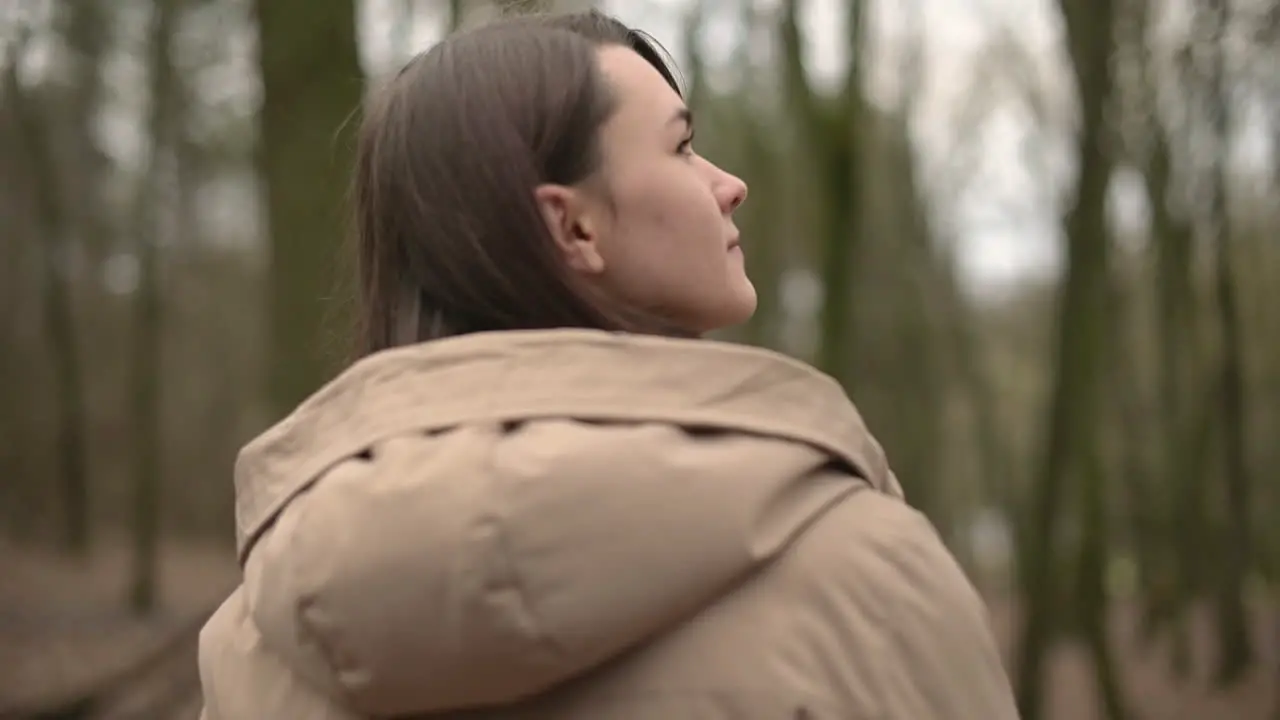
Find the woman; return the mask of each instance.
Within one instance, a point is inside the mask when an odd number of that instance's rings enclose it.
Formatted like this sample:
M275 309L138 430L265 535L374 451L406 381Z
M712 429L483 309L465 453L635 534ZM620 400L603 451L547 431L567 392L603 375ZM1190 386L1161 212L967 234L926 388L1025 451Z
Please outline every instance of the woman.
M925 519L908 507L879 447L835 382L802 364L773 353L696 339L707 331L745 321L756 305L732 217L747 187L693 151L693 122L667 66L645 36L596 13L537 19L510 19L451 38L409 64L370 104L360 136L354 192L366 357L243 450L236 466L237 528L244 583L211 618L200 639L206 720L423 716L527 719L740 720L799 718L998 720L1016 715L980 601Z

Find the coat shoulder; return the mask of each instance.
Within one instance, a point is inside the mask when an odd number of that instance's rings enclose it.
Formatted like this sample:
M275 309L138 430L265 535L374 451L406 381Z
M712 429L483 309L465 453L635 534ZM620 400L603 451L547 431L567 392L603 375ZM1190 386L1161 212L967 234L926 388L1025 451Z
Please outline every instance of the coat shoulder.
M263 645L261 636L250 616L249 602L243 588L237 588L212 615L201 630L199 641L198 664L204 701L200 720L237 720L251 718L311 718L315 720L360 720L359 716L341 707L316 685L299 675L280 658Z
M533 713L494 716L572 719L601 717L758 718L772 717L909 718L916 720L1017 720L1011 690L989 629L984 605L927 520L897 498L864 486L819 513L782 553L690 620L619 661L564 686L519 708Z
M1016 719L1017 715L1009 683L992 631L985 604L928 519L899 498L869 489L852 494L825 514L760 581L777 587L796 611L809 616L806 626L822 629L829 637L811 637L811 646L831 655L820 665L833 670L828 685L839 690L843 704L887 717Z

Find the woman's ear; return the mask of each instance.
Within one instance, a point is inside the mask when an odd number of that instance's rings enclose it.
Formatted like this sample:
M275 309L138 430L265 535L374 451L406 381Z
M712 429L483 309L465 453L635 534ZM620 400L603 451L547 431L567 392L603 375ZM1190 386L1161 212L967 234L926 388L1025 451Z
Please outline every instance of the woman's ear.
M604 258L600 251L600 239L599 226L592 213L592 209L579 190L562 185L552 184L542 184L535 189L535 199L544 223L569 267L578 272L590 275L600 275L605 269Z

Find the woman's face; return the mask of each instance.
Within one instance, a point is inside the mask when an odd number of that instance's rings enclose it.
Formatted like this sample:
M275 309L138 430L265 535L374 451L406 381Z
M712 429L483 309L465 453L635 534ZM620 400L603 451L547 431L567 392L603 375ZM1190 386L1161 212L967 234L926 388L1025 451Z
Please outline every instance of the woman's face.
M539 199L546 219L573 270L607 295L656 314L687 331L699 334L746 321L756 309L756 292L746 273L732 214L747 196L746 183L696 154L692 147L692 118L682 99L650 64L629 48L608 45L599 51L600 66L616 98L614 113L600 129L601 168L592 179L575 188L539 188Z

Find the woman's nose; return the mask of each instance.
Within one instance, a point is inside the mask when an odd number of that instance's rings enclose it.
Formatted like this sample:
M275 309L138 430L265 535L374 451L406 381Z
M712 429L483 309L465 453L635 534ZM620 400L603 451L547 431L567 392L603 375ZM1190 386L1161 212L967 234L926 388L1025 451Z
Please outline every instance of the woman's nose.
M742 179L728 172L720 171L721 176L717 190L717 198L723 213L727 215L733 213L746 199L748 192L748 186Z

